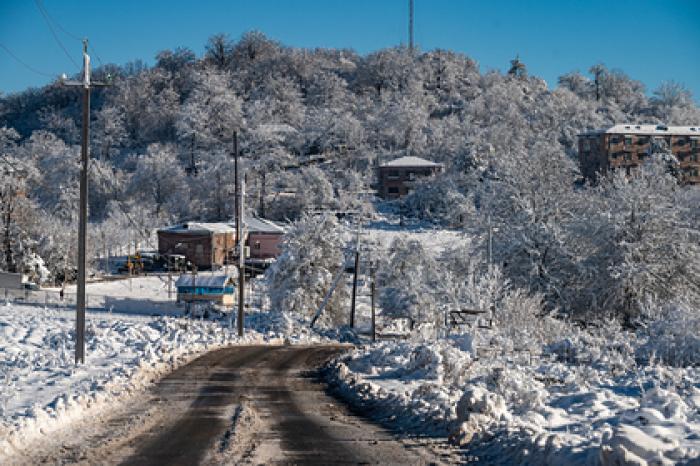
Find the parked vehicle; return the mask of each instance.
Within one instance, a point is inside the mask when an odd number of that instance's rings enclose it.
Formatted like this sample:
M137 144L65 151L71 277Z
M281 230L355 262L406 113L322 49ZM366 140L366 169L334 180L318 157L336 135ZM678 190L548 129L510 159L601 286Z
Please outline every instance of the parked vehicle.
M157 252L147 251L139 251L135 254L127 257L125 261L121 262L117 268L117 273L129 273L130 268L132 274L137 275L142 273L155 272L164 272L168 271L177 272L184 272L192 269L192 264L188 261L184 255L172 254L161 254Z

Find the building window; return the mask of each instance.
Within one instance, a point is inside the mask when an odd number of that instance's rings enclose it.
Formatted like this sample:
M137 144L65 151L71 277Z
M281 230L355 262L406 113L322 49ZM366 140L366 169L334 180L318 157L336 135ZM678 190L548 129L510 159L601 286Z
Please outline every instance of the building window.
M620 140L618 136L612 136L610 139L610 143L613 144L617 144L621 141Z
M387 189L388 194L399 194L399 189L400 188L396 187L391 186L393 187L388 187L388 191Z
M627 146L628 147L632 145L632 137L630 136L625 136L624 141L625 146Z
M399 178L399 171L397 170L392 170L387 172L387 178L391 179L395 179Z
M589 151L590 149L590 141L588 140L583 140L582 145L583 151Z
M639 137L637 141L637 144L640 145L644 145L649 143L649 138L647 137Z
M197 244L195 248L195 254L199 256L202 256L204 252L203 247L203 245L199 244Z
M700 143L699 145L700 140L694 138L692 139L691 140L691 148L695 149L699 147L700 147Z
M682 138L679 138L677 141L677 145L681 145L681 146L686 144L686 139Z
M260 241L255 241L253 245L253 248L258 250L261 249L261 245Z

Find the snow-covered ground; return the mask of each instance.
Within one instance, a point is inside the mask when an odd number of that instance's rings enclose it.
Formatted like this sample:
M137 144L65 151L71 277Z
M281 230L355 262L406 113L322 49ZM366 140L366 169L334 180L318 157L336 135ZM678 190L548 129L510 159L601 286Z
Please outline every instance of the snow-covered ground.
M582 465L655 464L700 464L700 317L695 310L678 308L635 332L622 329L614 322L585 330L565 321L527 313L527 305L518 305L516 294L513 318L491 328L461 328L446 337L443 329L423 331L423 335L413 335L411 341L387 341L364 345L330 367L326 374L341 395L396 428L428 435L449 435L453 441L464 446L470 456L485 464L578 464ZM395 218L387 217L374 222L365 230L367 239L385 249L398 235L418 241L436 257L460 237L460 232L421 225L399 227ZM358 314L361 327L368 327L368 300L361 294ZM386 326L388 322L378 307L378 325Z
M321 341L319 335L313 335L287 316L254 311L247 316L245 338L239 339L226 318L219 321L113 312L102 310L88 312L86 321L86 363L77 367L74 363L74 341L75 311L70 308L1 302L0 307L0 464L15 451L72 422L88 419L91 414L107 410L127 400L164 374L208 350L227 345L268 342L286 343ZM92 284L88 286L88 294L118 297L122 295L149 300L167 300L167 290L160 287L158 277L142 277L133 279L131 292L126 281Z
M429 434L449 435L485 464L610 464L682 464L700 460L700 368L672 367L658 361L636 362L635 357L648 341L644 337L624 332L591 334L573 330L570 335L544 348L541 355L518 351L502 352L498 348L509 346L496 334L466 334L438 340L417 342L384 342L359 348L332 367L328 375L350 401L366 406L396 427ZM476 358L482 343L490 343L493 353Z

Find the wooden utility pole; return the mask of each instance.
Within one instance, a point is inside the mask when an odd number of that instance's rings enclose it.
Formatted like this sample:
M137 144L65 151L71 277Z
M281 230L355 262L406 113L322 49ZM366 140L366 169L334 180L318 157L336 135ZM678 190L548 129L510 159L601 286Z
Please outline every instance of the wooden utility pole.
M260 173L261 178L260 197L259 201L260 203L260 216L265 219L265 202L266 180L266 172L264 168Z
M63 86L83 87L82 118L82 125L79 202L78 259L78 276L76 304L76 333L75 364L84 363L85 355L85 303L86 261L87 215L88 174L89 162L89 125L90 103L90 92L93 87L107 87L108 83L91 82L90 58L87 53L88 45L88 39L83 39L83 72L82 81L69 81L62 79Z
M238 160L239 156L238 147L237 131L234 131L233 136L233 146L234 168L234 210L236 234L238 235L239 229L239 183ZM236 241L240 238L237 236Z
M376 268L373 263L371 266L370 264L371 276L371 287L370 291L371 295L371 316L372 338L372 342L376 341L376 323L375 302L376 298L375 294L376 288L375 281L376 283Z
M360 238L361 216L357 226L356 246L355 250L354 267L353 281L352 296L351 304L350 325L351 328L354 328L355 324L356 303L357 285L358 273L359 269L360 253Z
M239 246L238 283L239 291L238 312L237 321L238 335L242 337L244 332L244 316L245 294L245 251L242 228L244 220L243 215L243 208L245 185L242 181L239 191L239 200L238 205L239 211L237 216L238 220L237 224L237 233Z

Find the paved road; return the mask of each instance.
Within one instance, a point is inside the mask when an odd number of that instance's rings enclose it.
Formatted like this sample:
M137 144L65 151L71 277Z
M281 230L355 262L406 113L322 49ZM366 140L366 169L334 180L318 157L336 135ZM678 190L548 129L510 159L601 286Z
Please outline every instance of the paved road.
M352 414L344 405L326 393L324 384L315 379L312 371L346 348L338 346L299 347L295 346L244 346L213 351L172 373L159 382L150 395L102 421L67 434L49 453L36 454L30 462L134 465L305 464L442 464L459 462L460 457L440 439L400 439L377 425Z

